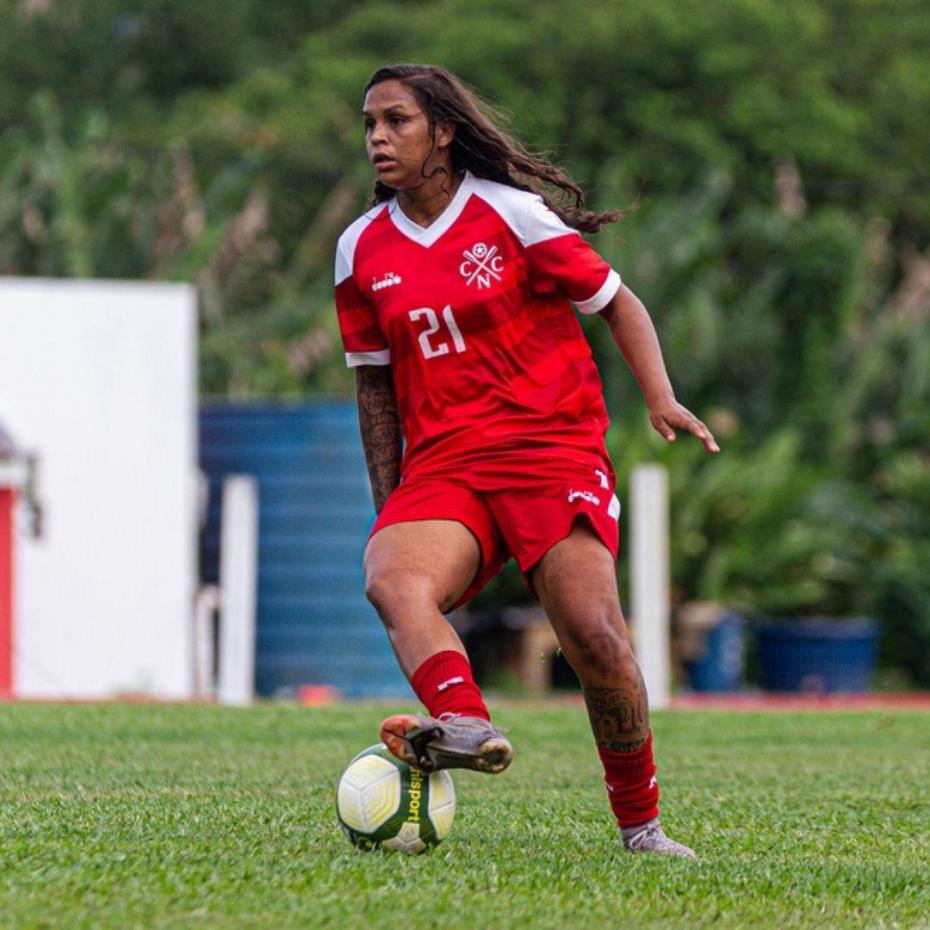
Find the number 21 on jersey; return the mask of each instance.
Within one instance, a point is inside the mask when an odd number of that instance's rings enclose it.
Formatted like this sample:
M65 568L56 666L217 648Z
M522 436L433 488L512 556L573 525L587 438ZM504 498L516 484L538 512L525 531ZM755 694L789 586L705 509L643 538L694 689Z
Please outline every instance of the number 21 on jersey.
M426 324L419 332L418 340L424 358L429 359L445 355L450 352L449 344L445 337L446 333L441 331L443 322L457 354L465 352L467 347L453 314L451 306L447 304L441 312L442 318L442 323L434 309L426 307L409 311L409 317L415 324L424 319Z

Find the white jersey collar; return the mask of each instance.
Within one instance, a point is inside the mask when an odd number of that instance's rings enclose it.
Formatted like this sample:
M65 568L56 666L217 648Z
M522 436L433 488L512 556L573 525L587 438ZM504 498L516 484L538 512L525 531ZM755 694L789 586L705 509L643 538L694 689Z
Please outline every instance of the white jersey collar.
M467 170L458 189L450 202L428 227L421 227L406 216L400 207L396 196L388 204L388 213L397 230L415 242L427 248L431 246L451 227L461 214L474 189L474 177Z

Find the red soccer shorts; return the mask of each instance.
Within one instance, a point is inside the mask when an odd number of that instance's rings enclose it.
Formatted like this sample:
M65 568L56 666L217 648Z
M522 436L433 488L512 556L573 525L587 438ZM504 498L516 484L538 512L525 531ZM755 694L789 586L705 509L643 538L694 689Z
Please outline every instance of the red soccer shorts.
M507 470L505 485L501 469L487 471L472 466L457 475L430 475L403 482L389 497L370 532L372 536L387 525L433 519L453 520L462 523L477 539L481 552L481 565L473 581L454 607L459 607L477 594L498 572L511 555L525 577L553 545L567 537L576 522L585 522L616 559L619 547L618 521L621 507L614 493L614 473L606 457L593 457L584 464L565 459L530 472L520 469Z

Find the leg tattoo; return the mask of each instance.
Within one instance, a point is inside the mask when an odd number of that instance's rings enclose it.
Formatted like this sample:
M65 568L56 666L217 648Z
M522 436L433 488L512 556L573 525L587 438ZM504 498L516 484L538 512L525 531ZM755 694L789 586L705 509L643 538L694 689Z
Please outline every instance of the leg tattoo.
M649 731L648 707L644 682L637 668L636 677L617 687L584 687L584 696L596 744L601 748L617 752L633 752L645 744Z

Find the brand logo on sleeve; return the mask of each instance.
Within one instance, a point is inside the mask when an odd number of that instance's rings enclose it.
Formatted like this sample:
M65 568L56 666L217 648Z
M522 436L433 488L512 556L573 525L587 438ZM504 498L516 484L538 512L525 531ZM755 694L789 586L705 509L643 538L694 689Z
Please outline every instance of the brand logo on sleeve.
M600 498L595 494L590 491L570 489L568 496L568 502L572 503L578 499L583 500L596 506L600 506Z
M392 272L388 272L381 280L373 279L372 284L372 291L378 291L382 289L402 283L402 278L398 275Z
M463 254L464 260L460 266L460 274L465 278L467 286L477 282L478 289L490 287L493 281L500 281L504 263L496 245L489 248L484 242L478 242L469 249L464 250Z

